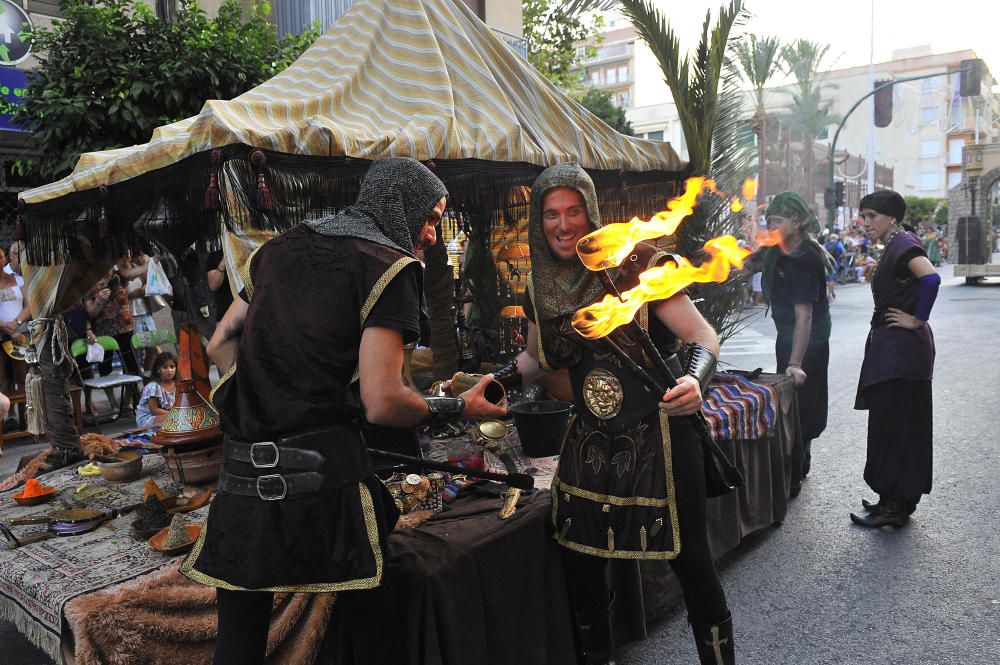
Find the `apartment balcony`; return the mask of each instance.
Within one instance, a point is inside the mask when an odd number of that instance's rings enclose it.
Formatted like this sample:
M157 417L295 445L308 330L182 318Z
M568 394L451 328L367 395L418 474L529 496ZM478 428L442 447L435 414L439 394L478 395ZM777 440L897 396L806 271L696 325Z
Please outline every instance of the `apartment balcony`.
M632 54L631 42L621 42L613 44L603 45L596 48L596 55L583 61L586 66L597 65L617 60L624 60L630 58Z
M507 44L523 58L527 59L527 43L524 38L516 36L495 28L492 28L494 34Z

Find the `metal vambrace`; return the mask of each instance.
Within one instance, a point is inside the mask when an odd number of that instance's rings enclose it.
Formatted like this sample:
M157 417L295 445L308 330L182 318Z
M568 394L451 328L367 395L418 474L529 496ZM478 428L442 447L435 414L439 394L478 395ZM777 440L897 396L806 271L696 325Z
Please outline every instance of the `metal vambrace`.
M462 397L426 397L422 398L426 401L430 414L420 423L424 425L437 426L455 422L461 420L466 406L465 401Z
M518 370L518 360L514 358L504 366L493 372L493 380L501 384L506 391L515 390L522 390L523 377Z
M708 348L696 343L692 343L687 346L687 363L685 369L685 373L696 378L699 382L703 399L707 396L709 385L715 373L717 366L717 358Z

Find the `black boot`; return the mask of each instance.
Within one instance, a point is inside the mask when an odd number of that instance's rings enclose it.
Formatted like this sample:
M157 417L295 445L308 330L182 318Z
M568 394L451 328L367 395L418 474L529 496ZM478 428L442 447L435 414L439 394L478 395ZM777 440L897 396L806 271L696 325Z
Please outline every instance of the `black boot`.
M702 624L689 620L694 634L700 665L735 665L735 652L732 621L732 617L730 613L725 620L716 624Z
M880 528L884 526L891 526L897 529L904 526L908 523L910 512L909 505L904 503L882 497L878 504L871 505L867 513L861 516L851 513L850 518L857 525L868 528Z
M613 592L607 607L593 610L582 610L575 612L574 616L580 648L581 665L615 665L613 657L613 644L611 624L611 610L614 600Z

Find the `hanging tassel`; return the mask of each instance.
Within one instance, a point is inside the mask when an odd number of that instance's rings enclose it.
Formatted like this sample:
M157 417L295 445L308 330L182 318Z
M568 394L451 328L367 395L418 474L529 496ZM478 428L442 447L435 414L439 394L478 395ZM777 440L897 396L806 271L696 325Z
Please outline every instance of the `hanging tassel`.
M218 148L211 151L211 160L210 181L205 196L204 208L207 210L221 210L221 199L218 181L218 176L221 159L221 152Z
M98 223L98 236L99 240L104 241L108 225L108 219L106 207L106 204L109 192L107 185L101 185L99 190L101 201Z
M266 182L265 176L266 158L264 153L260 150L254 150L251 155L251 163L257 172L257 186L256 201L258 210L273 210L273 204L271 194Z
M15 241L25 241L25 229L22 217L24 206L24 202L21 200L18 201L17 211L12 239Z

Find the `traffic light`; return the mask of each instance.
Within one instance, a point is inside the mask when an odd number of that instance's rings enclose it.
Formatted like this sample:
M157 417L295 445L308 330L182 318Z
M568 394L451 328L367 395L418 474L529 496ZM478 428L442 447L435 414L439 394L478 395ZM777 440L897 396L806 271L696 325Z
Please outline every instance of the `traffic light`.
M834 188L826 187L824 190L824 207L829 210L836 208L835 201L835 192Z
M874 123L876 127L884 128L890 125L892 120L893 104L893 86L891 80L877 80L874 84Z
M983 62L981 59L970 59L961 61L959 93L961 97L970 97L979 96L981 92L981 85Z
M834 203L836 207L840 207L844 206L845 202L845 185L843 181L835 182L834 195Z

